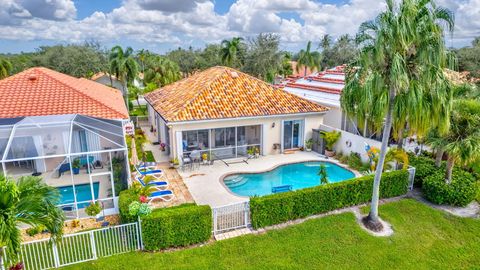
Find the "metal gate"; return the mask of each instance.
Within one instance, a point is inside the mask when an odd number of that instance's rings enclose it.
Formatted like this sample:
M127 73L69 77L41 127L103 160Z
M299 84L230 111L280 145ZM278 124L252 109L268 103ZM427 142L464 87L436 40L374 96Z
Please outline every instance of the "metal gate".
M321 138L319 129L313 129L312 132L312 136L313 142L312 151L316 152L320 154L324 154L325 147L323 138Z
M249 201L233 204L212 208L213 222L213 233L216 234L227 231L242 228L247 228L250 224L250 214Z

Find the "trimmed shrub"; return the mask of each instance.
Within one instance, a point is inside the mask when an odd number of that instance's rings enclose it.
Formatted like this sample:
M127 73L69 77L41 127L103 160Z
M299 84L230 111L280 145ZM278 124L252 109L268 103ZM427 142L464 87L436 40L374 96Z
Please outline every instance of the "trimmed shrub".
M423 184L422 189L425 196L428 200L436 204L444 204L456 206L465 206L474 200L478 193L478 184L473 176L468 172L461 170L453 170L452 183L447 184L445 180L445 174L443 171L435 173L425 178Z
M259 228L281 223L292 220L337 209L369 202L371 198L374 175L369 175L352 180L324 185L290 192L274 194L260 197L251 197L250 202L251 220L253 228ZM380 187L380 194L381 198L385 198L398 196L406 194L408 190L408 172L405 170L389 172L383 174Z
M204 242L210 239L212 230L212 214L211 209L208 205L202 206L198 206L194 204L186 204L176 207L155 209L150 215L142 219L142 233L144 248L150 251L164 249L170 247L186 246L192 244Z
M433 174L438 171L444 171L445 169L444 165L443 165L439 168L438 169L435 165L435 160L431 158L423 156L421 156L409 155L409 160L410 166L415 167L416 169L414 182L414 186L417 187L422 187L422 184L425 178Z
M122 223L128 223L135 222L137 221L136 217L131 215L129 212L129 208L130 204L134 201L139 201L139 195L132 189L127 189L129 190L124 190L120 192L119 197L119 213Z

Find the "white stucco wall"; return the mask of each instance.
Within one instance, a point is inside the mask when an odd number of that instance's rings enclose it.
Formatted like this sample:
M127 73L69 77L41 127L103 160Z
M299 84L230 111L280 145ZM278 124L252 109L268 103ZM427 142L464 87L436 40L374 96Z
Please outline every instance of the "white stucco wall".
M177 152L177 140L175 139L175 135L179 131L194 130L207 129L238 126L259 125L263 125L263 155L279 154L281 150L274 150L274 144L279 143L280 145L282 136L281 132L282 120L304 120L305 125L304 132L304 140L311 138L312 134L312 129L318 129L323 122L323 114L311 114L309 115L283 116L256 118L237 118L233 119L193 123L175 124L170 125L171 156L176 158Z
M368 156L365 150L365 143L366 143L373 147L380 149L381 145L381 142L371 139L365 138L361 136L338 129L325 125L321 125L320 130L326 131L330 131L335 130L340 131L342 134L339 140L335 146L335 151L343 153L344 155L348 155L352 152L359 153L363 161L366 162L368 161Z

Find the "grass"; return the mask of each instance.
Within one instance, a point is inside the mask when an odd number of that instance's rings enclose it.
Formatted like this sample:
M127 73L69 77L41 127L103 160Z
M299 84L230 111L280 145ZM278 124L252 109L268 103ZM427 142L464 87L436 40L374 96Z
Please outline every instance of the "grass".
M147 106L145 105L137 106L139 105L134 105L130 110L130 115L133 116L143 116L148 115L147 112Z
M156 162L156 160L155 159L152 151L145 151L145 156L146 162Z
M352 213L329 216L319 219L311 220L299 225L280 230L271 231L262 235L250 235L218 242L201 247L172 252L147 253L135 252L70 266L68 269L237 269L312 269L319 268L352 269L470 269L480 266L480 257L477 253L480 249L480 220L458 218L436 210L412 200L406 199L380 206L381 217L392 224L395 231L393 236L386 238L379 238L369 235L359 227Z

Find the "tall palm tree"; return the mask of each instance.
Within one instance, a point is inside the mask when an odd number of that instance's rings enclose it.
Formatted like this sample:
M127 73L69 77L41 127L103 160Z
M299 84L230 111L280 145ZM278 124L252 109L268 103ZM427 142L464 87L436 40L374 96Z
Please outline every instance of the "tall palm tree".
M300 67L304 67L304 76L308 75L307 74L307 69L310 68L311 70L315 69L320 70L321 66L321 55L319 52L315 51L311 51L311 41L308 41L306 49L302 49L299 53L296 69L297 73L298 71L299 73Z
M182 77L179 66L174 62L164 57L156 55L157 56L152 56L147 59L147 67L145 72L144 79L146 83L152 83L152 82L161 87L174 82L178 80Z
M116 75L117 79L121 81L123 85L124 94L127 110L129 109L128 94L128 88L127 84L132 81L137 77L138 73L138 65L134 57L134 52L132 48L128 47L124 51L121 46L116 46L111 49L109 56L110 69L110 73Z
M237 54L241 47L242 42L243 38L239 37L235 37L230 40L223 40L221 44L222 45L221 52L221 58L223 63L229 66L232 66L232 64L237 57Z
M382 226L378 217L379 188L393 122L400 121L398 117L403 117L412 131L420 135L424 132L425 122L429 123L430 127L437 127L441 133L447 132L449 125L449 115L451 108L451 90L442 70L449 64L452 57L445 48L443 37L443 22L451 32L454 25L452 13L448 10L436 6L433 0L404 0L398 4L393 0L386 0L387 9L378 15L375 20L366 22L361 25L356 38L363 47L355 68L348 68L346 83L341 99L342 108L351 116L357 117L360 123L366 119L375 125L379 130L383 129L382 143L377 167L375 173L370 213L364 220L365 225L372 230L381 230ZM404 94L408 99L402 98Z
M325 51L329 49L332 43L332 39L330 35L329 34L325 34L322 38L322 39L320 43L320 47L321 47L323 51Z
M7 255L10 258L15 258L18 254L20 248L21 236L19 226L21 224L26 224L33 227L40 226L44 226L51 234L52 240L57 241L62 235L62 231L65 217L62 211L56 206L60 201L60 195L57 188L46 185L39 177L27 176L21 178L16 182L12 179L1 174L0 177L0 265L3 265L2 257L3 253L3 248L6 247Z
M141 65L142 71L142 73L145 73L145 62L149 54L149 51L144 49L142 49L137 52L137 57Z
M12 64L6 59L2 58L0 58L0 79L1 79L5 78L9 76L13 68Z

